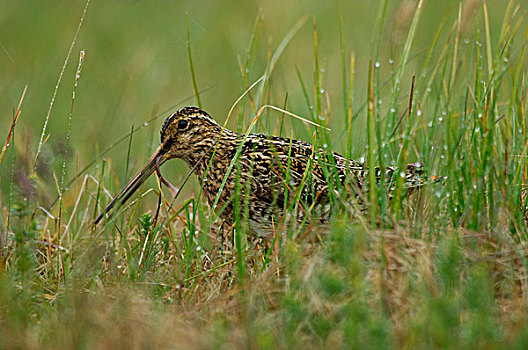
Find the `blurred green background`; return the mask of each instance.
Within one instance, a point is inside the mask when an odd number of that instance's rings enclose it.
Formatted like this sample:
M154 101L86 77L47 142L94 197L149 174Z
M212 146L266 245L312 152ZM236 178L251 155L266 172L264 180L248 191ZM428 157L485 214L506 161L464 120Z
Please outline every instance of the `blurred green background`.
M344 152L345 138L341 137L345 124L339 28L341 15L343 26L343 45L348 60L351 52L355 53L354 112L365 101L367 70L379 1L102 1L92 0L57 94L46 132L50 137L44 147L37 170L41 179L39 191L46 185L45 201L49 202L57 194L52 172L61 173L74 79L80 50L86 53L74 107L71 138L68 149L68 180L119 138L127 134L133 125L136 129L155 116L159 118L134 134L129 173L136 170L151 152L158 140L159 126L169 112L186 105L196 105L189 66L185 19L189 13L193 60L204 109L219 121L223 121L233 103L245 89L238 61L244 61L250 46L252 32L258 19L262 20L248 78L251 83L263 74L267 60L293 26L304 16L307 20L290 42L280 59L273 77L269 102L282 107L288 93L287 109L304 117L309 113L296 72L297 68L307 88L313 90L314 51L312 17L316 20L323 89L328 96L332 113L330 124L337 151ZM29 86L22 107L22 114L16 129L15 147L17 154L14 171L16 181L22 181L30 172L43 125L57 80L85 5L84 1L1 1L0 8L0 116L5 136L24 87ZM424 53L446 14L453 20L457 15L460 1L426 1L404 80L403 87L409 86L410 76L426 57ZM389 72L395 67L389 63L392 53L401 53L417 0L389 1L382 45L380 69ZM463 1L463 40L474 40L474 12L483 10L481 1ZM105 156L121 182L128 141L124 141ZM364 128L365 113L360 113L353 132L352 155L359 158L364 152L365 137ZM506 0L488 0L491 27L500 27ZM0 169L2 193L6 192L11 183L12 157L8 151ZM301 122L289 120L284 134L310 140L311 134ZM166 167L181 170L166 171L171 180L188 170L178 161ZM278 119L278 113L269 113L263 118L273 126ZM402 107L407 103L406 92L400 97ZM237 118L233 118L229 127L235 128ZM245 120L252 117L248 107ZM87 172L98 174L93 166ZM492 34L493 40L500 33L496 30ZM441 36L449 35L445 29Z

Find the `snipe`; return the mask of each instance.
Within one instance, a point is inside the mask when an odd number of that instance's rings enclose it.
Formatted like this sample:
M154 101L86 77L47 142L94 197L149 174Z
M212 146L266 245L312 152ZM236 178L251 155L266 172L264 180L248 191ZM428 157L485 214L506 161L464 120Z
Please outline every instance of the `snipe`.
M240 147L240 152L218 199L217 208L221 208L220 217L230 225L233 221L235 193L239 193L239 204L244 205L251 229L262 235L268 235L278 223L291 220L301 221L307 219L323 223L328 221L333 209L329 199L330 190L345 201L352 199L359 211L365 208L365 194L368 169L363 163L347 159L339 154L329 152L321 148L315 148L312 144L292 139L255 134L250 134L246 137L222 127L203 110L193 107L186 107L169 116L164 122L161 129L161 144L146 164L113 199L96 220L97 224L118 202L122 205L159 166L173 158L182 158L195 173L203 185L203 190L210 205L214 203L229 166ZM407 192L424 185L420 164L408 164L404 174L405 188ZM387 168L385 177L389 185L395 172L395 168ZM387 195L392 196L392 187L388 185ZM380 177L379 170L375 170L379 182ZM344 188L348 188L348 194L342 194Z

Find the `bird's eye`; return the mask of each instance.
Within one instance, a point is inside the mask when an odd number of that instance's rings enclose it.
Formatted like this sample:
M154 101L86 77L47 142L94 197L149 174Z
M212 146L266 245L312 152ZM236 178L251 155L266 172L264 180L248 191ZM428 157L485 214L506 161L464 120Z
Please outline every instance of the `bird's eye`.
M186 128L187 128L188 124L188 121L186 120L179 120L177 125L178 127L178 129L182 130Z

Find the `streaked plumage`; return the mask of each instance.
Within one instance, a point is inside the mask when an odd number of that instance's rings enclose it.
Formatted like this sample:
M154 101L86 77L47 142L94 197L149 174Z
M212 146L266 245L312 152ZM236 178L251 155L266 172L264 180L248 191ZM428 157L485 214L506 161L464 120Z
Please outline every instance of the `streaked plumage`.
M96 220L97 223L117 202L124 203L155 169L169 159L182 158L194 172L202 184L205 195L211 206L214 202L229 166L241 146L240 153L220 195L217 207L221 209L220 217L229 224L233 223L235 186L238 178L238 185L242 194L238 203L247 203L248 216L250 227L258 233L265 235L272 231L274 226L284 221L316 220L323 223L328 221L332 209L328 199L329 193L337 188L348 188L350 193L344 196L356 203L360 211L364 209L364 190L367 178L367 169L362 163L347 159L336 153L331 153L305 142L292 139L250 133L244 141L244 136L222 127L204 111L194 107L186 107L173 114L164 121L161 130L161 144L149 161L117 195ZM417 164L409 164L404 175L407 190L419 187L424 183L421 177L421 167ZM385 177L390 180L395 172L393 168L387 168ZM294 213L295 218L285 218L283 212ZM294 205L294 210L283 210ZM377 170L377 179L381 178Z

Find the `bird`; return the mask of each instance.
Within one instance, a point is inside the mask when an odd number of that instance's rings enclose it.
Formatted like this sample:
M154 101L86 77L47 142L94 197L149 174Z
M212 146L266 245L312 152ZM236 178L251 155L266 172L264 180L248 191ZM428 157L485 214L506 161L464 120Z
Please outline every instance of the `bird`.
M333 208L330 198L345 198L345 202L355 207L357 212L365 212L368 202L365 195L368 190L368 167L364 162L348 159L338 153L299 140L256 133L243 134L232 131L220 125L205 111L196 107L185 107L168 116L162 125L160 133L161 144L142 168L111 201L95 220L96 225L117 203L124 204L151 174L167 161L176 158L182 159L195 174L203 187L203 192L210 206L218 208L220 218L229 226L235 222L235 207L243 208L238 211L249 224L250 230L259 236L269 237L281 223L310 222L317 224L327 224L330 220ZM396 173L404 178L404 188L408 194L423 185L425 180L421 163L412 163L402 172L393 167L387 167L384 172L389 202L393 195ZM382 179L382 171L376 166L376 178L379 183ZM347 188L349 193L343 195L342 188Z

